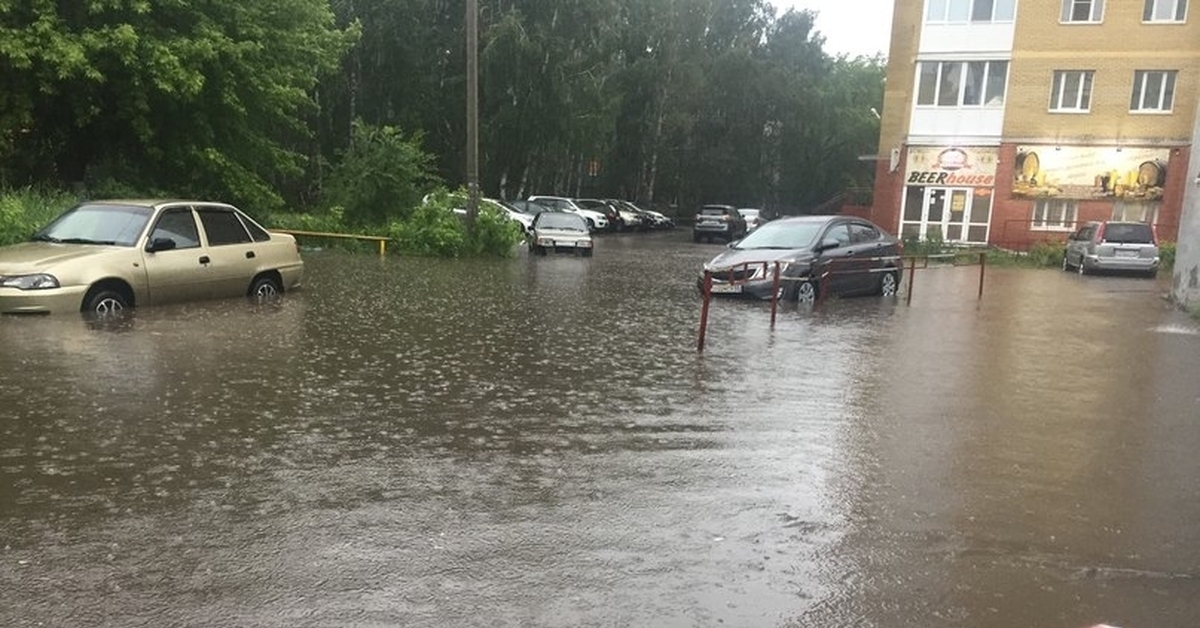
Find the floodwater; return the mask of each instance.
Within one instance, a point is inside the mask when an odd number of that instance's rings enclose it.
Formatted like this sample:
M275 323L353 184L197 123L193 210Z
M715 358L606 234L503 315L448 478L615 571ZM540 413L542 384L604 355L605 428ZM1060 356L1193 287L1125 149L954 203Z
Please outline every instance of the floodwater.
M0 627L160 627L725 626L1079 628L1103 622L1124 628L1193 628L1200 620L1200 345L1197 325L1162 301L1167 281L988 268L983 299L977 301L978 267L918 270L911 303L875 298L832 300L814 311L785 305L773 330L767 303L715 302L704 353L695 349L700 307L694 272L719 246L692 243L682 231L600 237L595 256L437 262L311 251L305 288L268 307L235 301L141 310L119 324L90 325L77 317L0 318Z

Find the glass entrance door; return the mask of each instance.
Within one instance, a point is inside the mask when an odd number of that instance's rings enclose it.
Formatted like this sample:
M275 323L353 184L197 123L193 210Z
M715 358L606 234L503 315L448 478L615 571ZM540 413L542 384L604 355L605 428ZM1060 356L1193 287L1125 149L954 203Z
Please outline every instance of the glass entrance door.
M986 242L987 228L991 197L990 190L977 190L970 188L923 187L910 187L907 195L902 230L906 237L916 237L922 240L938 240L950 242Z

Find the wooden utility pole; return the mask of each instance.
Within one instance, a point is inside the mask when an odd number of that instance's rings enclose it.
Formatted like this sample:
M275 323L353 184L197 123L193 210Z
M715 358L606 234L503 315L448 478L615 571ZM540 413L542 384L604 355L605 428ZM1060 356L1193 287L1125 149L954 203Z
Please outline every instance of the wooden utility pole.
M478 213L480 195L478 165L478 60L477 56L478 40L478 0L466 0L466 53L467 57L466 132L466 180L468 191L468 204L467 208L468 230L473 231Z

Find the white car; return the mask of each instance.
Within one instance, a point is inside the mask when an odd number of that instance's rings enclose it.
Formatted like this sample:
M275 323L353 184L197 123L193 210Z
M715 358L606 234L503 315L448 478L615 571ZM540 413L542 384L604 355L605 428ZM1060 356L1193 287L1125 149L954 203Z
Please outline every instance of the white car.
M529 201L538 203L554 210L575 213L585 218L591 230L596 231L608 229L609 225L607 217L603 213L581 207L570 198L554 196L540 196L536 195L528 197Z
M528 246L531 253L542 256L552 253L566 253L588 257L592 256L594 244L585 219L581 215L568 212L541 212L535 219L528 237Z
M534 216L521 211L500 200L484 197L480 198L481 207L485 204L497 210L504 216L519 223L524 233L529 233ZM467 199L458 194L452 194L455 204L452 210L457 216L466 218L467 213ZM423 203L428 203L432 197L430 193L423 198Z
M737 208L738 213L746 220L748 232L753 231L766 222L765 211L755 208Z

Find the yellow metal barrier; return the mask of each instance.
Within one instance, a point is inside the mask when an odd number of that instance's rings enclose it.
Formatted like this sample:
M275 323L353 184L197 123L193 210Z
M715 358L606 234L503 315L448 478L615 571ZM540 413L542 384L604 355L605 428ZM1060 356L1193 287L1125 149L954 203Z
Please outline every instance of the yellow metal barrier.
M359 240L362 241L377 241L379 246L379 253L381 257L386 255L386 244L389 238L382 236L331 233L306 231L285 229L273 229L270 231L298 236L309 236Z

